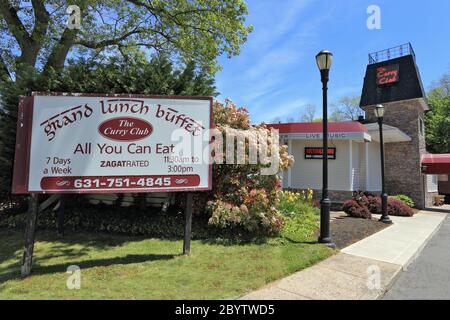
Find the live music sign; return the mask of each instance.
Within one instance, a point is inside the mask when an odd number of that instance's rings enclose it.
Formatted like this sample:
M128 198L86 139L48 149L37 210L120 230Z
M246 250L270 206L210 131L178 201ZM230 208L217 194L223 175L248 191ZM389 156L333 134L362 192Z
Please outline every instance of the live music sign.
M13 181L13 193L19 194L32 193L106 193L191 191L210 190L212 186L212 166L209 159L204 159L205 154L209 155L209 130L212 126L212 97L182 97L98 94L43 94L35 93L30 97L22 97L19 106Z

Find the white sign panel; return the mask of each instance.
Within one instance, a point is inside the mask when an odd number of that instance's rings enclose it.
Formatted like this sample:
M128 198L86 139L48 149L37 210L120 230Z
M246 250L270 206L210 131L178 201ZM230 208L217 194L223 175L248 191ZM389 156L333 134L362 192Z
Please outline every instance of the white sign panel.
M155 97L114 95L95 96L83 95L35 95L33 103L31 137L29 153L29 165L28 192L47 192L51 193L64 192L90 193L105 192L137 192L207 190L211 189L211 165L203 158L205 153L209 155L209 139L208 131L211 127L212 98Z

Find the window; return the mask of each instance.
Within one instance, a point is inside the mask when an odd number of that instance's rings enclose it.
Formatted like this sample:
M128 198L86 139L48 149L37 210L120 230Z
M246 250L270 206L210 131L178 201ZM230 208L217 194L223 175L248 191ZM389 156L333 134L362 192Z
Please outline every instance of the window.
M424 121L420 116L419 119L419 131L422 136L425 136L425 126Z
M430 192L438 192L438 176L436 175L427 175L427 191Z

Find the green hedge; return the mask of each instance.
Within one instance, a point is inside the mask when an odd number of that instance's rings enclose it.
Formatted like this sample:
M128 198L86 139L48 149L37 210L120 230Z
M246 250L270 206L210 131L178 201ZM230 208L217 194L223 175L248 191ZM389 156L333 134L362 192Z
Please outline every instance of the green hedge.
M105 232L132 235L143 235L164 238L182 238L184 231L184 217L182 213L159 213L154 210L142 211L132 208L116 208L105 206L93 206L80 209L66 209L65 222L65 226L66 230L83 231ZM212 234L219 232L207 224L204 217L199 217L195 216L193 219L192 234L194 239L206 238ZM48 210L38 214L37 229L45 229L56 230L58 218L57 213L53 211ZM12 215L6 215L0 219L0 228L18 228L23 229L25 225L26 213Z
M123 208L105 205L96 205L66 207L64 230L77 231L85 231L111 233L170 239L182 239L184 235L184 214L172 208L168 213L161 213L158 209L146 208L144 211L134 207ZM224 239L249 241L262 238L260 236L251 234L241 229L236 228L223 230L207 224L208 217L201 215L194 215L192 225L192 238L206 240L216 239L220 238ZM26 213L18 214L6 214L0 217L0 228L15 229L19 229L24 230L25 226ZM38 215L37 224L37 230L57 230L57 225L58 217L55 211L46 210Z

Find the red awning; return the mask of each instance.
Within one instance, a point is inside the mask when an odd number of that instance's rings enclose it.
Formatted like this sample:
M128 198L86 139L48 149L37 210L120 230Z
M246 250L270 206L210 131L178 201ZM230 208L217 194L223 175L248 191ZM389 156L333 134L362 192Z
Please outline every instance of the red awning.
M426 154L422 156L422 172L426 174L450 174L450 154Z

